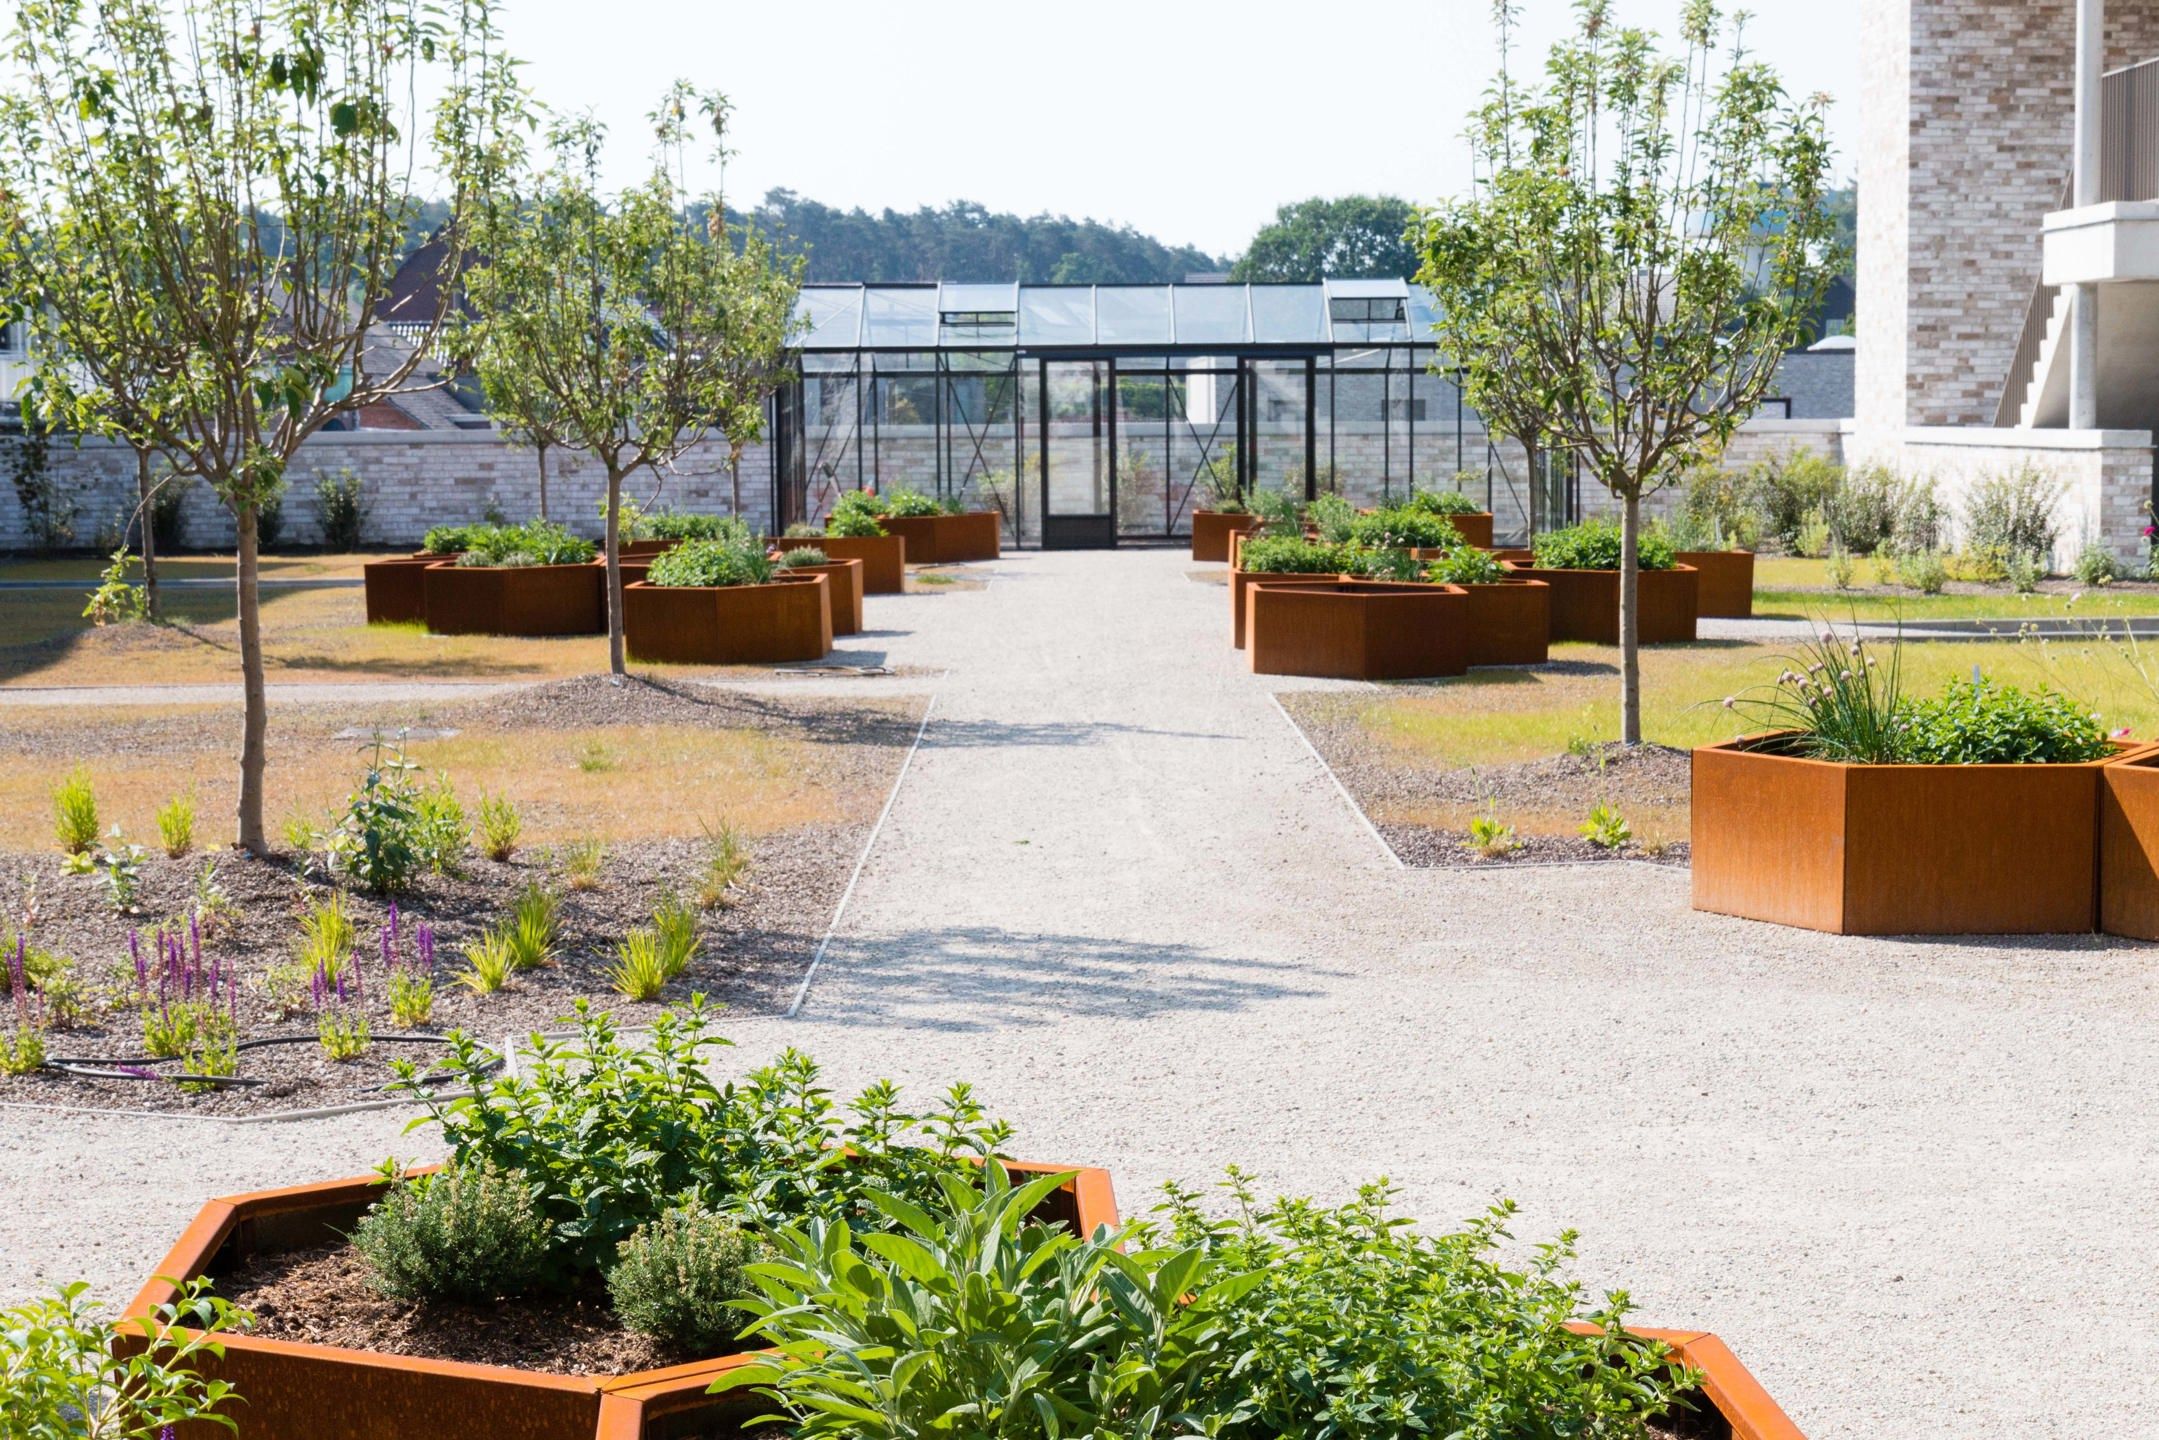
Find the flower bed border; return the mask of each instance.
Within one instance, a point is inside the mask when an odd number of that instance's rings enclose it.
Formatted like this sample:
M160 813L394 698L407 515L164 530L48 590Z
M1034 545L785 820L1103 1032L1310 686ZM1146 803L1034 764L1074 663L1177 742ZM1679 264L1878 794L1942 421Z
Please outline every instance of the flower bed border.
M363 592L366 623L425 623L425 569L431 564L456 561L456 555L419 551L406 555L385 557L362 563Z
M606 631L605 561L597 560L585 563L532 566L469 566L440 562L424 567L424 621L433 633L541 637L595 635Z
M1531 563L1508 561L1509 568L1522 578L1544 580L1550 587L1550 640L1619 644L1619 570L1543 569ZM1638 573L1638 637L1641 644L1687 643L1696 640L1698 572L1683 563L1668 570L1643 570Z
M832 536L785 539L773 543L783 546L813 546L824 551L832 560L853 559L861 561L864 567L863 584L865 594L899 594L905 592L905 566L916 559L903 536L888 534L881 536L844 537Z
M1551 600L1549 584L1541 580L1517 578L1491 583L1462 586L1470 600L1467 639L1467 662L1471 667L1545 664L1549 659Z
M1258 572L1232 568L1229 577L1234 647L1241 650L1245 648L1247 641L1248 591L1252 585L1262 583L1322 583L1343 579L1338 572Z
M738 586L656 587L644 578L624 585L624 641L630 659L646 662L693 664L802 663L825 658L833 643L829 578L820 573Z
M2071 764L1949 765L1861 765L1762 752L1755 746L1784 732L1764 732L1692 751L1690 880L1694 909L1841 934L2015 934L2088 933L2097 926L2099 803L2103 771L2152 747L2122 746L2107 759Z
M1424 583L1340 579L1329 581L1259 585L1247 598L1246 648L1252 673L1364 680L1420 679L1466 674L1470 620L1469 596L1462 587Z
M1679 563L1691 566L1698 572L1696 611L1699 618L1752 618L1756 555L1751 551L1730 549L1715 551L1680 551L1674 557Z
M1245 512L1219 512L1195 509L1191 514L1190 559L1195 562L1229 562L1231 558L1231 536L1249 531L1259 525L1258 517Z
M887 533L905 538L907 560L919 564L946 564L999 559L1001 555L1002 515L996 510L904 517L888 516L879 518Z
M864 563L857 559L836 560L820 565L797 566L776 570L775 577L821 575L827 579L831 611L832 635L836 637L858 635L863 627Z
M689 1409L720 1373L748 1362L744 1353L616 1376L563 1376L509 1367L414 1357L241 1334L220 1335L226 1354L221 1361L205 1356L204 1373L232 1381L242 1399L243 1434L288 1440L398 1440L418 1434L490 1434L525 1440L627 1440L640 1434L645 1416ZM220 1197L205 1204L125 1311L126 1319L144 1318L178 1297L175 1285L225 1267L227 1245L276 1248L344 1232L387 1187L379 1174ZM1074 1183L1045 1201L1077 1230L1118 1222L1111 1177L1100 1168L1007 1161L1014 1174L1076 1173ZM225 1429L205 1424L181 1428L180 1440L230 1437ZM440 1167L418 1167L407 1173L422 1175Z

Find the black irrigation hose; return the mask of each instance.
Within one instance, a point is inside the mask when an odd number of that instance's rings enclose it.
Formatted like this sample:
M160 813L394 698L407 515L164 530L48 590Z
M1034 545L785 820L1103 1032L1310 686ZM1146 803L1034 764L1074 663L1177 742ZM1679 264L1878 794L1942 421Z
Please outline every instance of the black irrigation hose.
M146 1066L170 1063L185 1057L50 1057L47 1064L125 1065ZM233 1048L235 1053L274 1046L319 1043L319 1035L301 1035L264 1037L238 1042ZM443 1044L449 1041L448 1035L371 1035L369 1043L393 1043Z
M222 1088L249 1088L269 1083L265 1080L251 1077L152 1073L141 1067L170 1063L183 1057L145 1057L139 1060L86 1057L48 1057L40 1068L74 1078L162 1081L178 1084L197 1083ZM260 1038L236 1044L235 1052L283 1044L319 1043L318 1036L284 1036ZM370 1036L370 1043L445 1043L448 1036L406 1035ZM504 1066L504 1059L497 1055L478 1068L477 1075L490 1075ZM392 1086L388 1084L370 1087L370 1093L387 1093ZM422 1082L435 1077L437 1072L429 1069L418 1077Z

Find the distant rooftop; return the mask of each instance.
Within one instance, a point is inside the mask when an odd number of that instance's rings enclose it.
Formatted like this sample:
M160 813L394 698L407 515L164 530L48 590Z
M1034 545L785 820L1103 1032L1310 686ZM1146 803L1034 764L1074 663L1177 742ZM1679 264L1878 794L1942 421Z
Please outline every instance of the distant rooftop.
M1435 310L1430 292L1400 280L1332 280L1314 284L1023 285L1010 283L814 284L802 287L798 309L809 324L801 345L805 351L904 350L1120 350L1140 353L1232 347L1318 348L1333 345L1432 345Z

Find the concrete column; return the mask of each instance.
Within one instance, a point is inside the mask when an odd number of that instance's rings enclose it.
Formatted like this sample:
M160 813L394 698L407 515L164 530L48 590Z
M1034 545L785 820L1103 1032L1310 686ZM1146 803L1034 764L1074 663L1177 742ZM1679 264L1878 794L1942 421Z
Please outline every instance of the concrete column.
M2074 82L2074 136L2072 206L2080 208L2100 203L2102 151L2102 82L2104 59L2104 0L2076 0L2076 36ZM2098 389L2097 364L2098 291L2094 284L2076 285L2071 292L2069 402L2068 428L2097 429Z

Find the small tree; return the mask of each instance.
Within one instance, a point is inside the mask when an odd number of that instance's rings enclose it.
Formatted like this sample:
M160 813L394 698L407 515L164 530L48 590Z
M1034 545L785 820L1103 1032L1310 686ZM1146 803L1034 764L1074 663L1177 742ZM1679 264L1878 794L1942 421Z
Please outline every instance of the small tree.
M728 463L733 514L742 514L740 463L746 448L763 437L767 403L795 368L791 346L803 326L796 308L804 262L800 257L784 258L751 226L743 227L739 248L728 267L724 290L728 299L722 354L724 401L718 424L729 445Z
M1828 156L1823 97L1791 105L1772 68L1749 57L1736 30L1727 57L1717 63L1722 21L1712 0L1687 0L1681 58L1660 57L1650 33L1610 23L1607 0L1580 0L1578 33L1553 48L1541 88L1516 84L1504 58L1515 8L1501 0L1502 72L1470 133L1481 176L1471 197L1426 214L1419 277L1439 300L1441 345L1464 370L1469 403L1572 452L1621 503L1622 741L1640 743L1637 547L1642 497L1719 452L1767 392L1780 357L1799 340L1837 266L1824 190Z
M753 243L738 257L719 233L723 210L717 195L708 200L702 223L693 217L681 171L693 123L701 117L721 139L726 112L725 98L676 84L653 117L659 144L651 177L610 200L601 194L596 171L605 130L587 118L552 127L553 164L533 178L525 194L504 193L465 283L474 318L463 341L482 377L493 376L516 405L515 424L530 443L590 453L606 472L605 521L610 668L615 677L625 676L620 557L621 498L625 479L642 468L661 473L716 427L741 426L738 295L747 267L769 261L770 251ZM751 304L771 298L759 289Z
M0 267L16 277L40 340L41 380L51 404L160 451L181 476L200 476L234 514L237 536L236 593L243 702L237 844L264 853L263 787L267 721L257 570L258 512L278 499L292 455L325 424L405 388L446 314L398 317L418 331L399 344L375 343L377 309L399 262L413 174L422 166L448 191L452 218L443 226L454 258L475 196L488 194L521 98L481 0L227 0L20 0L11 51L16 82L0 105ZM431 116L398 108L416 92L440 95Z

